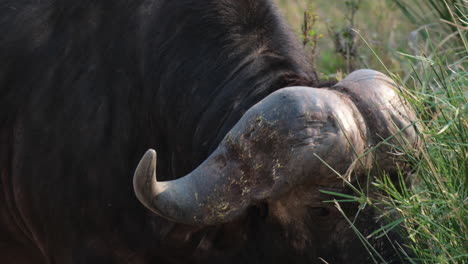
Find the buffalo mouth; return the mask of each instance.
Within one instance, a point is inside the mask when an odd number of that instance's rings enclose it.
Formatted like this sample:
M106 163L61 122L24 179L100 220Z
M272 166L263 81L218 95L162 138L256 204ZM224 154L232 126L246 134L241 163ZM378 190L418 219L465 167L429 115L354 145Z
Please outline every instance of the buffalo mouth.
M175 222L191 225L204 226L225 223L232 221L244 213L249 206L277 199L285 193L299 186L312 183L323 186L336 186L341 184L342 180L335 172L346 175L358 175L360 171L372 169L377 160L379 169L392 169L396 162L386 149L374 155L364 155L370 145L374 145L385 138L394 135L393 140L409 143L414 146L419 143L415 130L411 125L416 116L398 94L395 83L383 74L368 70L361 70L351 74L341 82L330 88L290 87L281 89L273 93L249 109L225 137L215 151L201 164L189 174L176 180L161 182L157 181L156 172L157 153L152 149L148 150L139 163L134 176L134 190L139 201L156 214Z

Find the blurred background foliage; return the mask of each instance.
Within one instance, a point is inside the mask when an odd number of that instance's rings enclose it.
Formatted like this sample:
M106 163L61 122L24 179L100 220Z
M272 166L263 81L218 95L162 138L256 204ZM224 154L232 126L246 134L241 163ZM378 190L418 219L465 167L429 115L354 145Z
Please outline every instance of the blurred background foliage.
M396 72L402 72L401 58L392 55L394 51L408 49L411 41L409 38L411 31L417 28L408 22L398 8L396 3L386 0L360 0L348 1L342 0L338 1L320 0L275 0L295 31L302 36L301 27L304 23L304 10L317 17L317 21L313 29L315 34L319 35L317 43L319 56L315 59L317 70L325 76L331 76L341 72L345 73L357 68L373 68L379 70L384 70L380 64L358 34L350 30L355 29L366 39L383 61L388 68ZM349 57L346 50L348 49Z
M416 56L429 53L428 35L431 34L431 44L440 44L446 38L461 38L445 33L452 32L457 32L458 28L447 23L453 20L452 11L459 20L458 24L466 26L468 5L466 0L450 0L446 2L442 0L343 0L336 1L321 0L275 0L296 33L303 38L304 11L316 19L315 23L307 34L317 35L316 43L308 43L308 47L316 45L316 54L320 54L313 60L318 71L324 77L334 77L343 73L347 73L358 68L371 68L382 71L387 69L396 74L402 74L408 71L408 57L402 56L397 52L409 54ZM463 34L466 36L466 29ZM441 18L447 22L442 22ZM378 59L374 54L378 54ZM373 50L369 49L368 44Z

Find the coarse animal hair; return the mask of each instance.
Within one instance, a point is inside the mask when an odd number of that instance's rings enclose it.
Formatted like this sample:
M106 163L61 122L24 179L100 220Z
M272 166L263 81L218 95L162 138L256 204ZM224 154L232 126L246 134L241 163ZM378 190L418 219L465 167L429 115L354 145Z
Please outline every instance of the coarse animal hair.
M143 152L150 147L158 149L158 178L162 180L175 179L191 171L209 155L230 129L250 107L274 91L292 85L319 86L316 75L304 52L272 3L267 0L118 0L112 1L92 0L0 0L0 211L0 252L13 252L5 261L24 259L25 263L101 263L210 263L221 262L266 263L309 263L318 261L319 249L326 249L325 255L333 257L334 251L346 246L335 244L320 244L323 232L331 232L332 225L323 230L309 221L334 210L309 209L292 225L270 218L271 209L259 204L234 223L198 229L170 222L145 210L134 196L132 188L133 171ZM351 233L341 226L343 235Z

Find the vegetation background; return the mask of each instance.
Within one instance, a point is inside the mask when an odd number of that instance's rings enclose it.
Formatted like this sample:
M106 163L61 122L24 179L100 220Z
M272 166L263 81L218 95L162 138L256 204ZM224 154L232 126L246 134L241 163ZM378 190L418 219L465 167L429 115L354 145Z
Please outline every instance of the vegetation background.
M316 22L308 33L317 35L318 50L320 54L317 58L316 66L318 71L326 75L332 75L338 72L348 72L347 60L351 61L351 69L366 67L371 67L377 70L384 70L383 66L363 42L363 38L369 43L382 60L387 68L396 73L400 74L406 71L406 58L398 55L397 51L413 53L417 53L421 42L421 37L418 33L431 23L430 19L426 19L420 22L427 24L413 23L407 18L399 7L397 1L389 0L354 0L350 1L344 0L335 1L323 0L275 0L290 23L292 27L299 35L303 36L302 29L304 22L304 12L308 12L317 17ZM348 47L356 51L348 58L341 53L336 51L338 47L342 49ZM427 12L427 17L437 18L436 11L429 7L422 7L423 12ZM363 36L350 36L346 34L351 28L357 30ZM412 0L412 5L420 5L422 1Z
M411 248L415 255L411 257L401 253L402 263L468 263L468 72L468 0L275 0L293 28L302 39L319 74L322 79L333 78L339 80L355 69L368 68L379 70L391 76L401 87L401 93L410 103L420 118L416 122L423 143L420 149L414 150L407 148L403 142L394 148L414 169L411 176L412 186L406 186L403 171L400 178L401 189L396 186L384 175L369 175L375 187L381 191L381 196L376 199L368 197L363 191L357 188L354 197L337 194L335 203L338 208L340 199L360 203L361 207L375 206L382 210L382 217L389 215L399 215L398 219L376 231L370 237L363 237L356 228L356 233L367 248L375 263L387 262L367 245L366 240L373 236L384 236L388 230L399 226L411 242L407 245L395 245L395 250L400 252L403 246ZM352 224L354 216L347 216Z

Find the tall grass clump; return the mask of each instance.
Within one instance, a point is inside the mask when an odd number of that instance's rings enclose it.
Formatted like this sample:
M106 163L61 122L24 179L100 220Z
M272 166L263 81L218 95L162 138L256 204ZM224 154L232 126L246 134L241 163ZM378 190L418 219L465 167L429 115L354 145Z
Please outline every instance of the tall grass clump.
M415 171L412 176L413 184L399 190L386 177L374 184L386 194L388 199L382 199L389 211L397 211L403 220L402 225L411 242L409 246L415 254L412 261L416 263L468 263L468 101L468 48L466 40L466 17L468 9L468 1L448 0L426 0L418 2L418 5L404 5L401 10L408 15L423 17L416 9L419 5L433 8L433 16L454 30L445 34L436 34L427 29L422 32L426 37L426 41L419 48L419 54L400 54L408 59L411 71L399 80L402 85L409 88L406 93L406 97L415 110L419 117L420 133L423 147L416 152L404 150ZM394 2L405 2L399 0Z
M406 235L410 240L409 247L415 255L411 261L415 263L468 263L468 121L467 117L468 109L467 93L468 81L468 74L461 61L449 62L441 55L437 55L431 58L417 58L415 64L423 64L417 66L407 82L407 86L414 86L413 90L409 91L406 97L419 115L420 134L422 142L422 147L416 151L401 149L407 156L414 169L412 177L413 185L399 189L386 177L376 182L375 186L382 190L385 195L379 202L383 204L388 212L397 212L402 220L401 224ZM466 59L468 55L465 51L461 56ZM405 185L403 180L399 181Z
M457 4L463 1L452 1L452 6L446 5L446 9L437 11L436 15L450 14L450 17L444 17L439 20L444 23L450 18L455 26L454 32L444 34L426 29L420 33L426 37L424 43L420 43L417 54L399 53L409 61L409 73L404 76L394 76L403 87L407 87L403 94L410 103L418 116L419 131L422 142L420 149L413 150L400 146L393 147L404 153L408 163L412 164L411 186L407 185L401 171L399 184L395 184L386 176L379 178L373 184L384 194L374 203L385 209L383 215L396 213L400 219L394 222L400 225L405 236L409 238L408 246L414 255L408 258L409 263L468 263L468 109L468 49L465 38L466 32L460 24L460 17L450 8L467 8ZM435 8L435 1L428 0L419 2ZM445 5L448 1L436 1ZM405 6L404 12L411 10ZM395 227L390 224L386 229ZM378 232L388 231L384 228Z
M368 180L375 189L371 194L361 185L352 187L356 196L344 196L340 194L330 193L341 199L345 197L348 201L360 203L362 208L372 206L379 210L382 218L386 218L387 224L366 237L349 221L352 227L376 263L387 263L369 247L368 239L385 236L392 230L396 230L409 239L405 245L395 245L394 249L401 257L404 263L468 263L468 111L468 75L467 68L468 50L450 52L434 43L432 39L428 39L428 46L434 50L426 55L417 56L401 53L401 55L409 60L410 70L406 76L399 76L390 73L401 86L401 94L411 105L418 117L415 121L420 137L420 147L415 149L402 142L390 146L411 169L401 169L398 175L369 175ZM337 208L341 209L339 203L335 201ZM389 144L390 140L384 140L384 144ZM344 215L348 220L353 217Z
M392 139L384 142L393 142L393 148L411 169L401 169L398 175L369 175L366 184L345 182L354 191L354 195L325 192L336 197L333 201L339 210L343 202L358 202L362 209L373 205L381 214L381 218L386 218L385 225L366 237L352 224L358 215L345 217L376 263L386 263L384 259L373 250L367 240L386 236L390 230L401 232L408 239L406 245L394 245L394 250L399 252L403 263L463 263L468 263L468 71L468 0L390 0L362 0L361 8L365 16L359 16L359 37L365 45L361 45L360 54L365 56L364 67L378 69L394 78L401 88L401 95L406 98L418 117L415 121L421 140L420 146L416 149L407 147L405 143L397 144ZM318 16L318 32L325 32L319 25L323 17L340 17L340 2L333 3L315 0ZM328 68L325 72L340 71L340 67L327 67L336 57L327 58L326 47L333 46L329 39L323 38L319 41L318 69ZM283 5L291 8L306 1L296 0ZM369 193L369 186L375 187L373 193ZM326 63L319 57L325 57Z
M375 253L366 241L375 237L384 237L391 230L397 230L408 239L406 245L395 245L395 249L406 263L468 263L468 84L468 46L466 40L466 30L462 24L466 22L451 8L466 8L457 5L446 5L450 17L442 17L443 12L435 12L441 27L451 26L455 29L449 32L434 28L424 27L417 33L422 36L417 47L409 52L398 52L399 56L406 60L407 70L405 74L393 74L383 65L388 72L402 88L401 95L406 98L418 116L417 125L422 145L416 149L408 147L403 143L391 146L412 169L408 176L407 168L401 169L395 181L395 175L369 175L369 180L377 190L378 195L370 195L358 187L354 187L356 196L351 199L363 206L373 206L379 210L382 218L387 218L387 224L367 237L363 237L359 230L350 223L356 234L361 239L376 263L386 263L383 259ZM417 2L422 6L427 5L433 7L433 0ZM372 51L371 45L364 41ZM448 1L437 1L444 4ZM334 195L343 198L339 193ZM463 1L450 1L454 3Z

